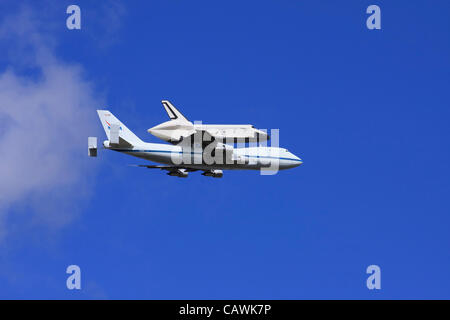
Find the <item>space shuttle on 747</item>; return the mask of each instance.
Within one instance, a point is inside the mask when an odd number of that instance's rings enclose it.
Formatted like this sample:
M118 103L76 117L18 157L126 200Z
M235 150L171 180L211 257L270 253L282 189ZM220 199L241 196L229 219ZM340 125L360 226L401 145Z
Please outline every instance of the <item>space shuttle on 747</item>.
M144 142L130 130L108 110L96 110L108 139L103 142L104 148L154 162L160 163L160 165L148 164L140 164L135 166L156 169L166 170L169 176L187 177L189 172L198 171L203 171L202 175L217 178L223 177L223 170L267 170L276 172L280 170L296 167L302 164L302 160L284 148L260 146L236 148L233 142L252 141L260 142L269 140L268 135L263 131L255 129L252 125L212 125L194 124L188 120L167 100L163 100L162 103L171 120L148 129L148 132L171 144L151 143ZM88 154L93 157L97 157L97 137L88 137Z
M237 125L216 125L194 124L187 119L167 100L163 100L162 103L166 111L169 116L170 120L148 129L148 132L157 137L165 141L175 144L180 143L185 138L199 131L207 132L210 136L223 141L233 141L262 142L269 139L268 133L255 129L251 124Z

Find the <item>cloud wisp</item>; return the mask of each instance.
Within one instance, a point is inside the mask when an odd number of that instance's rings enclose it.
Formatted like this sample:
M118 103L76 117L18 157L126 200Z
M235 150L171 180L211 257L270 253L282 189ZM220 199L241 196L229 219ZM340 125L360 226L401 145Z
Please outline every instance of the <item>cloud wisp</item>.
M8 48L9 54L8 62L0 76L0 240L6 235L11 212L21 211L23 215L28 215L28 220L42 223L51 228L58 228L67 224L76 214L77 202L86 195L89 183L86 179L90 166L86 159L87 136L96 131L95 109L103 105L103 99L97 96L92 84L84 78L81 66L68 64L56 57L54 47L55 41L40 31L39 22L33 18L30 11L23 9L18 14L4 19L0 26L0 47Z

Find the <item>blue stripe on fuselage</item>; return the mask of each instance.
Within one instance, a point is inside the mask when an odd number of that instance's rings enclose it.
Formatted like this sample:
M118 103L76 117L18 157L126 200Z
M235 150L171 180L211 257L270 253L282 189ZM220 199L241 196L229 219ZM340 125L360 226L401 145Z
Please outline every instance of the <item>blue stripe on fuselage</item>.
M139 153L176 153L181 154L184 152L180 151L160 150L143 150L123 149L110 149L112 150L120 152ZM290 158L280 157L263 156L247 155L242 155L242 156L250 158L266 158L273 159L286 160L302 162L302 160ZM189 154L203 154L201 153L189 152L191 153Z

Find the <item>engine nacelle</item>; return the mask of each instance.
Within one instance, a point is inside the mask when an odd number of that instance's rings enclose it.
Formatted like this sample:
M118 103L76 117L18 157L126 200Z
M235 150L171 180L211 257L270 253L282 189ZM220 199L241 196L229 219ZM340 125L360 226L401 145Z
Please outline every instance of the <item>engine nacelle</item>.
M211 177L215 178L219 178L223 177L223 171L221 170L208 170L210 171L205 171L202 175Z
M168 172L167 175L171 176L175 176L184 178L188 177L188 172L187 172L183 169L179 169L177 170Z

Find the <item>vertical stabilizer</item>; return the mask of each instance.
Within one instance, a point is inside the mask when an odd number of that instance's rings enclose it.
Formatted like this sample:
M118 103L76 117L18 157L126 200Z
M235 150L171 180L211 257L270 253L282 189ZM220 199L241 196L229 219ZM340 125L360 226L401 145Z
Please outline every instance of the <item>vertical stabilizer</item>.
M168 115L171 120L179 120L183 122L189 122L189 120L184 117L168 100L162 100L163 107L164 107Z
M130 130L121 122L108 110L97 110L100 120L107 136L109 141L113 144L124 144L136 145L144 142L140 139Z

